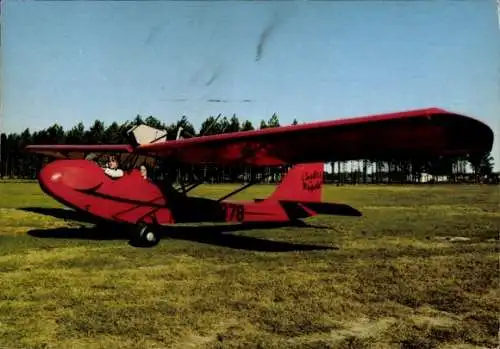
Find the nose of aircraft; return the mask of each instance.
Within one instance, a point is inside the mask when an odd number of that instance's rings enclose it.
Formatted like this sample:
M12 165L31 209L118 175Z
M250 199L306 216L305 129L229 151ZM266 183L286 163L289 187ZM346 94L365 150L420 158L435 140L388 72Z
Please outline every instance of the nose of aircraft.
M62 184L76 190L86 190L94 188L102 183L104 175L102 169L95 164L85 160L57 160L47 165L40 171L39 178L40 182L46 187L49 188L55 185Z

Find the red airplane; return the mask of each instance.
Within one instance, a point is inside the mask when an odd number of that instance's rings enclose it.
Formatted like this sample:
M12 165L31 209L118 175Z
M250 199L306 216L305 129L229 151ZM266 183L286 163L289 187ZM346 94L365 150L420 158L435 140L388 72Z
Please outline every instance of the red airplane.
M27 151L50 156L58 159L44 166L39 174L39 182L43 191L68 207L87 213L106 222L121 223L134 228L134 244L141 246L154 246L160 241L159 228L178 223L209 222L252 223L260 222L299 223L303 219L321 214L361 216L359 211L347 205L323 202L322 195L324 163L330 161L365 159L387 159L471 154L491 151L494 133L486 124L472 118L436 108L429 108L404 112L313 123L184 139L166 140L166 132L143 125L132 129L137 144L91 145L31 145L26 147ZM208 164L219 166L292 166L274 192L268 198L249 201L230 201L231 196L257 183L251 182L218 200L188 196L190 191L206 179L200 179L176 190L167 176L182 166ZM122 177L112 178L94 161L88 159L88 154L120 154L125 164ZM162 159L166 163L164 179L153 181L144 177L138 169L141 164L152 159Z

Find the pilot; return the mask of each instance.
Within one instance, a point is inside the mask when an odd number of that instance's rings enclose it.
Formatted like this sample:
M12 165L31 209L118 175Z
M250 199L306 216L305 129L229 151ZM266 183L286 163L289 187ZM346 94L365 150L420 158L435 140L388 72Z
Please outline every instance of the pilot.
M105 174L111 177L112 178L119 178L123 176L124 174L123 170L119 169L118 162L118 161L115 156L110 156L109 159L107 166L104 170Z
M140 166L140 171L141 175L144 179L148 179L147 174L147 170L145 166L143 165Z

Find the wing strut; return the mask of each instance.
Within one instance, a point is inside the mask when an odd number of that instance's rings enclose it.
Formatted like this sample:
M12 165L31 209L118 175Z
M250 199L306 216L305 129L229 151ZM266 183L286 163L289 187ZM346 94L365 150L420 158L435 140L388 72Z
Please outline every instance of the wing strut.
M233 191L228 194L217 200L217 202L220 202L229 198L229 197L233 196L238 193L243 191L248 188L272 176L274 174L270 174L263 176L260 180L256 181L252 181L241 187Z

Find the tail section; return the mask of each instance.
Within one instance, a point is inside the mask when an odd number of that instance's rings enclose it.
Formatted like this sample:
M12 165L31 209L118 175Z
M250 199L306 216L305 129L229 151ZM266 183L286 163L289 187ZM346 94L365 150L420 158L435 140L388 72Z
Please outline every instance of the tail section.
M273 194L268 198L280 201L322 202L322 199L324 163L312 163L310 164L299 164L291 168Z
M268 199L278 201L280 206L284 209L289 220L293 221L304 218L315 216L319 214L349 216L361 216L362 213L348 205L322 202L322 195L324 179L323 175L324 171L324 163L313 163L311 164L300 164L293 167L285 176L281 183L274 192Z

